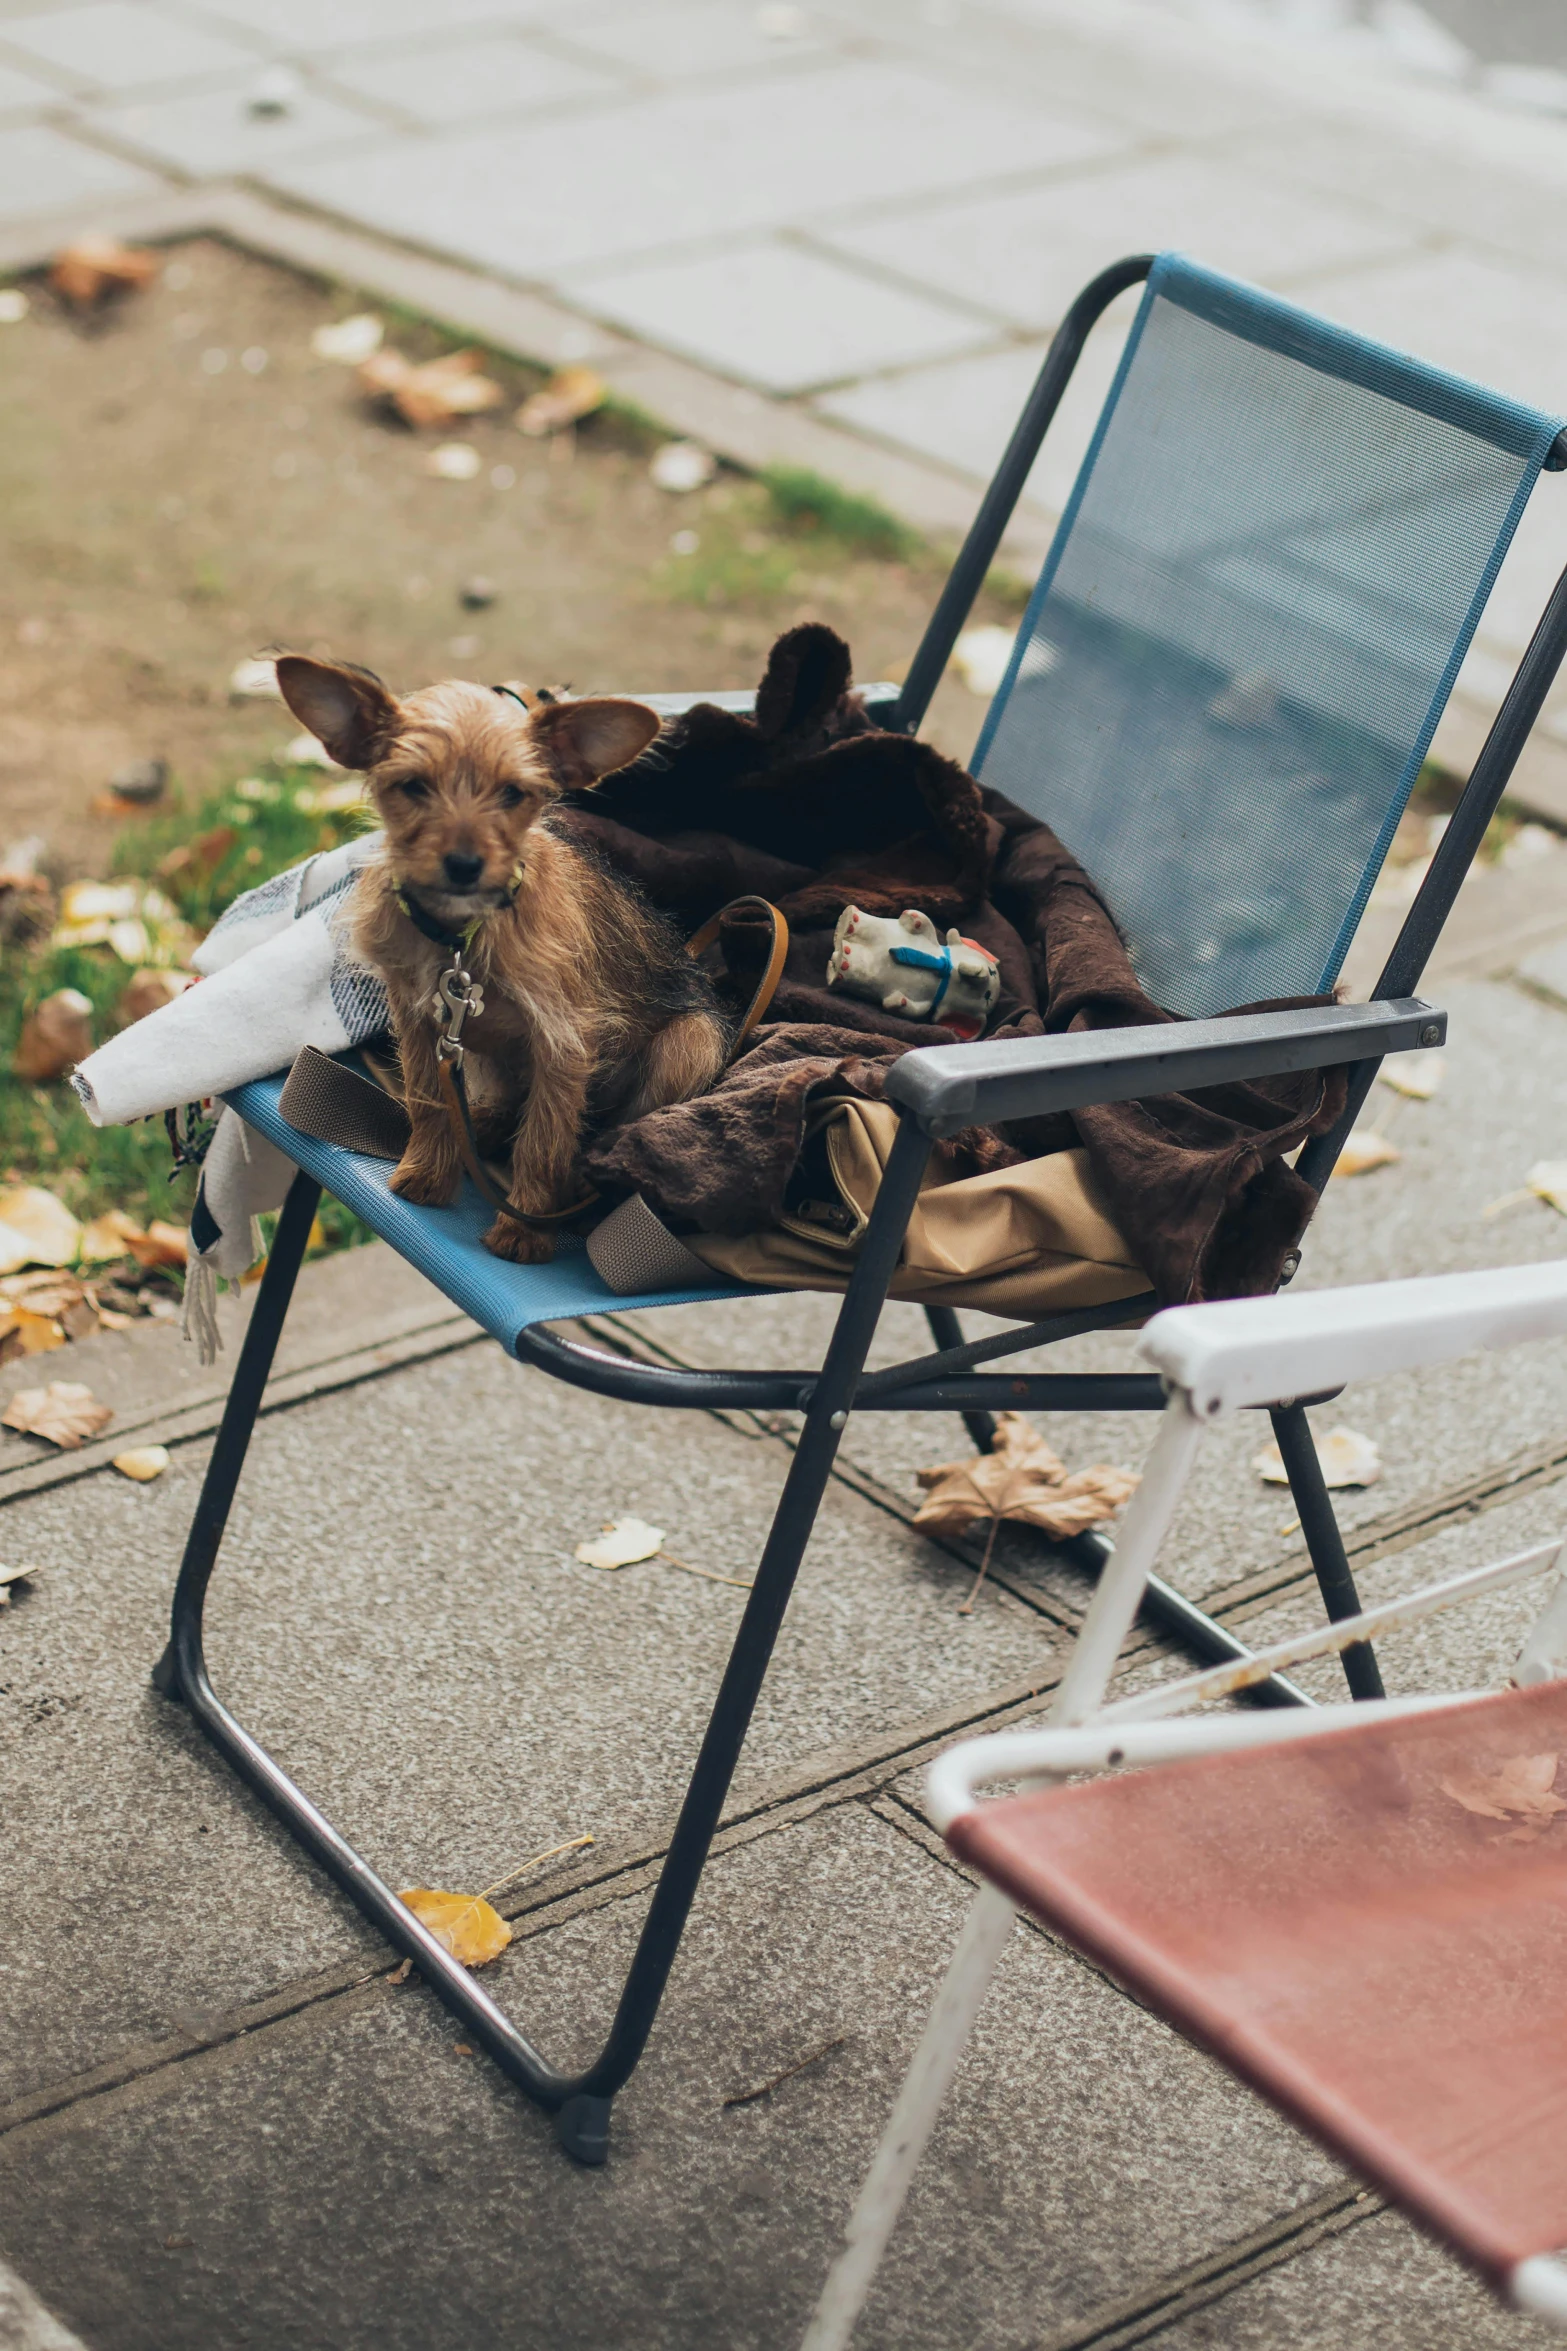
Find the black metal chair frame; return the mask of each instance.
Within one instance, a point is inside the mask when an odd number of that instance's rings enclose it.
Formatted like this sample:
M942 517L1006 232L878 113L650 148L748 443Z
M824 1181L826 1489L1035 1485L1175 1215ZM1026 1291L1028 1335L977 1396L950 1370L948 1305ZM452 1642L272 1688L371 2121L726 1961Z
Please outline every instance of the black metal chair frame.
M1549 601L1369 1003L1191 1021L1168 1027L932 1048L905 1056L887 1083L900 1128L820 1371L686 1371L624 1358L536 1325L516 1340L518 1359L562 1380L626 1401L677 1408L800 1412L804 1423L608 2037L591 2065L570 2074L550 2064L324 1818L217 1698L204 1659L202 1609L322 1187L302 1170L293 1183L276 1232L186 1546L156 1686L188 1707L207 1737L520 2089L554 2115L559 2142L579 2163L600 2164L607 2156L611 2102L637 2065L652 2028L847 1419L852 1411L956 1411L982 1450L994 1437L993 1409L1162 1411L1163 1383L1149 1374L981 1373L980 1363L1146 1315L1153 1297L1053 1317L966 1344L952 1308L926 1308L936 1352L869 1375L863 1369L933 1142L969 1124L1138 1098L1293 1070L1349 1064L1348 1103L1336 1128L1307 1145L1299 1169L1320 1195L1385 1054L1440 1044L1446 1018L1414 994L1428 958L1567 650L1567 571ZM894 703L880 710L884 723L913 731L921 722L1092 327L1115 296L1146 278L1153 256L1127 258L1095 278L1067 313ZM1356 1614L1359 1602L1302 1401L1271 1413L1307 1545L1330 1617ZM1151 1579L1144 1617L1210 1662L1245 1655L1244 1645L1169 1585ZM1381 1680L1369 1646L1345 1651L1346 1674L1357 1698L1381 1695ZM1085 1535L1067 1549L1091 1573L1109 1556L1105 1538ZM1278 1676L1256 1692L1265 1704L1310 1703ZM1567 433L1547 459L1552 471L1567 465Z

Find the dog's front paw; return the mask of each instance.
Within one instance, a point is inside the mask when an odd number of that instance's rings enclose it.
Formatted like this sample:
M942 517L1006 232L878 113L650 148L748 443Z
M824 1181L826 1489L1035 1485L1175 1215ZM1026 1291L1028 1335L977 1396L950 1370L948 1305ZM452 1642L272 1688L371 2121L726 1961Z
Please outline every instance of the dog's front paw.
M431 1161L404 1157L389 1180L390 1190L414 1204L441 1207L450 1205L456 1196L460 1185L460 1171Z
M555 1238L553 1232L546 1228L522 1225L507 1217L498 1217L484 1236L484 1246L498 1257L520 1264L539 1264L551 1261L555 1253Z

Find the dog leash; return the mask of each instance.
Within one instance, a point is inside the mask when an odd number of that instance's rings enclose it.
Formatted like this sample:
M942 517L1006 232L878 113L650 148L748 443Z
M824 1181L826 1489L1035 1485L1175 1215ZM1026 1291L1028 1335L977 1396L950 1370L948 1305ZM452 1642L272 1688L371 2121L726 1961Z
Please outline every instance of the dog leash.
M480 915L460 932L450 931L400 889L396 894L398 904L425 937L451 954L453 961L438 977L434 1008L438 1081L464 1166L481 1197L500 1214L528 1227L567 1222L597 1201L599 1194L592 1190L566 1208L551 1212L524 1212L514 1207L494 1184L484 1166L473 1125L464 1072L466 1049L461 1036L467 1020L483 1015L484 996L463 962L489 915ZM725 917L745 908L765 913L772 924L768 961L726 1058L731 1060L766 1014L781 978L789 945L788 925L779 908L760 896L743 896L727 903L687 942L687 951L695 960L718 939ZM520 873L515 876L505 904L511 905L520 886Z

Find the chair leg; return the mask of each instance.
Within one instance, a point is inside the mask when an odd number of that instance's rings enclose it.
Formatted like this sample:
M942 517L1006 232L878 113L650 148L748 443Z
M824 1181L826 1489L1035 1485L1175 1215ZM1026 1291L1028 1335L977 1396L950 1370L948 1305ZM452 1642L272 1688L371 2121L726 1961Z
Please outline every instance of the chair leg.
M846 2231L843 2246L833 2265L800 2351L845 2351L868 2294L1017 1914L1013 1902L995 1886L984 1885L973 1901L956 1951Z
M1323 1476L1305 1406L1298 1403L1272 1408L1270 1417L1329 1620L1339 1621L1360 1613L1361 1603ZM1358 1700L1377 1700L1386 1696L1380 1671L1371 1643L1356 1643L1342 1651L1342 1664L1351 1695Z
M910 1121L899 1132L799 1440L607 2041L597 2060L581 2074L561 2073L530 2045L467 1970L452 1958L222 1705L208 1677L201 1645L204 1597L318 1198L318 1187L301 1174L290 1191L191 1531L175 1597L171 1642L155 1676L159 1687L186 1702L200 1727L284 1825L395 1948L412 1959L421 1977L517 2086L556 2116L556 2134L565 2152L587 2165L606 2160L611 2099L631 2076L652 2029L868 1350L931 1146Z
M963 1345L964 1334L955 1309L937 1304L925 1306L926 1318L937 1350ZM986 1410L963 1410L961 1417L971 1440L980 1454L988 1454L993 1450L996 1430L996 1417Z
M201 1646L204 1600L320 1198L321 1186L302 1172L295 1177L281 1213L187 1541L173 1603L169 1643L151 1674L154 1685L166 1697L180 1701L206 1677Z

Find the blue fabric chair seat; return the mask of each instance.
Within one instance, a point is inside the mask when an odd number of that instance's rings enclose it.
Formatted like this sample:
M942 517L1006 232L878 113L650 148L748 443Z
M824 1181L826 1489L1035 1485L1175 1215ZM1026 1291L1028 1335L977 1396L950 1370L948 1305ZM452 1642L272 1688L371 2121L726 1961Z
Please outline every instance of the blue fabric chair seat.
M578 1236L561 1234L553 1262L526 1267L501 1260L483 1247L482 1236L495 1218L466 1177L458 1201L446 1210L413 1205L390 1190L392 1164L304 1135L284 1118L278 1105L286 1072L237 1089L227 1099L251 1127L273 1143L430 1280L447 1297L513 1353L519 1334L532 1326L590 1314L767 1294L714 1276L709 1286L626 1295L611 1290L596 1273Z

